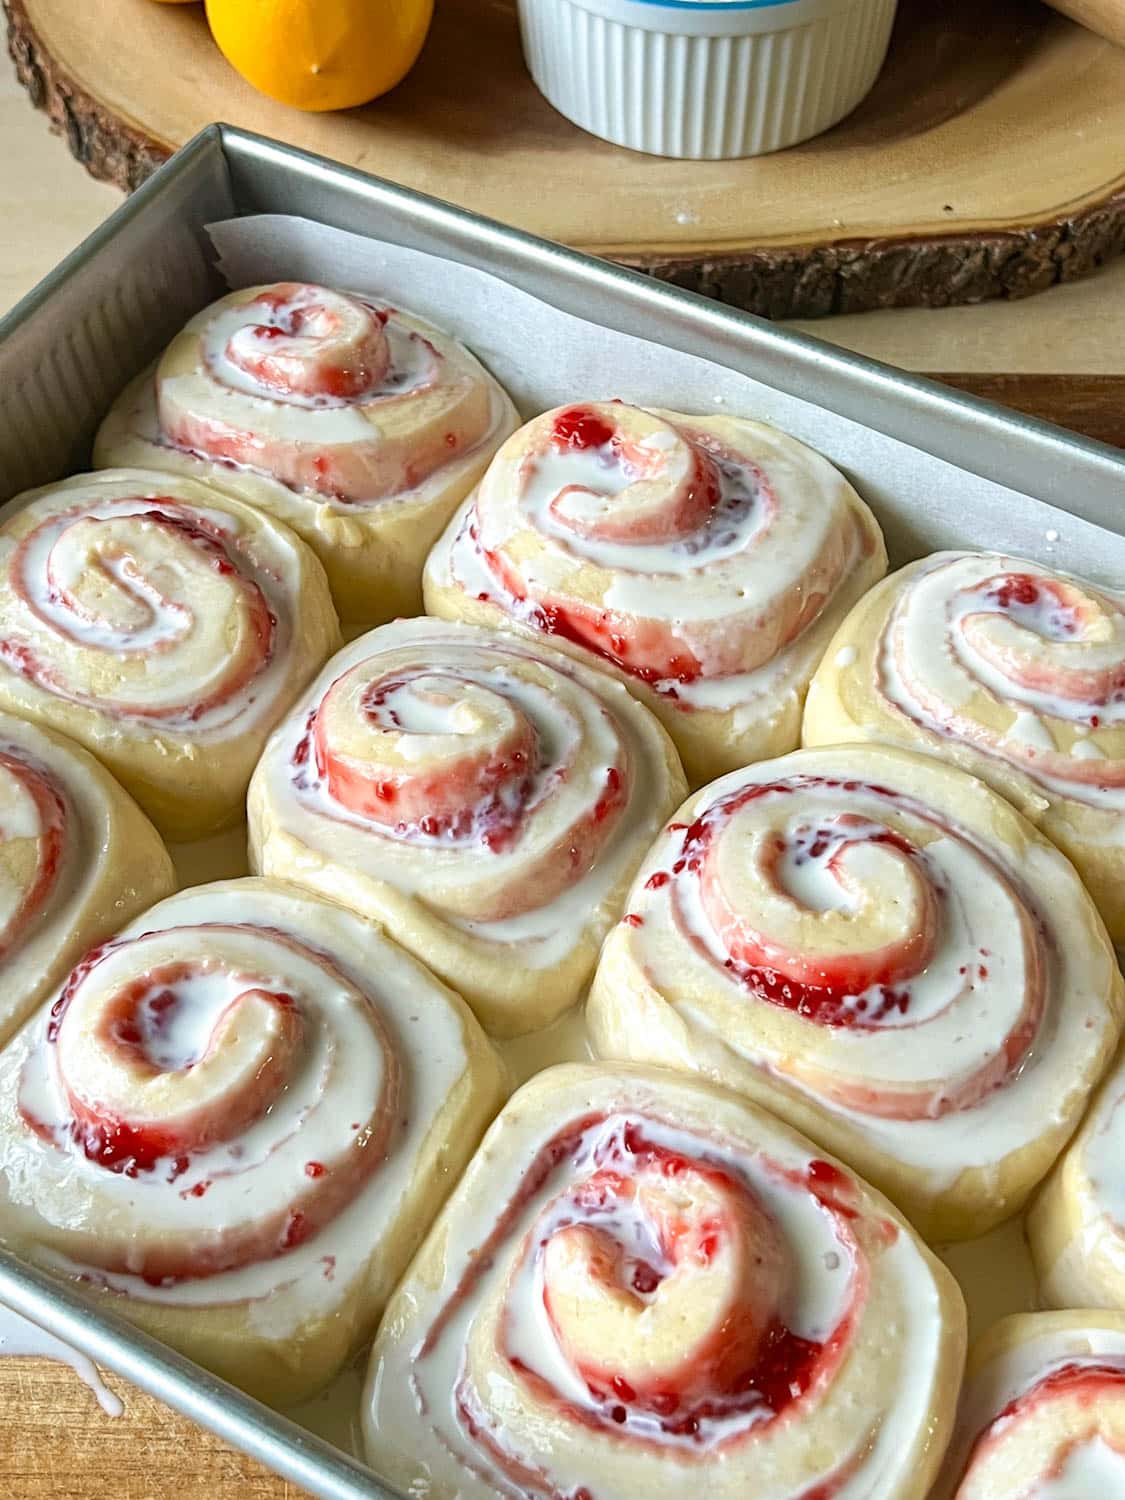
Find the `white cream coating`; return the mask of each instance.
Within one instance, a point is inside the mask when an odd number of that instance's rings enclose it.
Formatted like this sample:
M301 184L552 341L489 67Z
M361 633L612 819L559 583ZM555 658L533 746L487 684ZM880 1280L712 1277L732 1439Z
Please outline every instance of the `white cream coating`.
M478 920L435 905L434 884L472 889L492 870L501 881L553 838L584 802L592 806L605 791L607 769L614 763L620 735L636 758L636 747L626 719L612 716L605 700L631 707L625 686L607 678L598 681L596 695L581 679L582 669L566 658L507 636L429 620L410 620L381 628L377 635L388 652L417 641L420 661L460 674L515 701L534 726L543 749L543 777L550 783L556 767L567 760L569 742L579 733L588 736L596 747L587 782L569 778L563 805L553 809L549 798L541 825L536 819L535 792L529 801L526 832L507 849L485 852L475 838L460 845L413 829L400 838L383 825L373 826L335 801L311 764L307 790L294 786L293 755L306 732L308 716L335 680L373 653L369 637L361 637L334 657L269 743L255 776L280 827L300 844L341 865L420 899L463 934L491 947L518 949L520 966L543 970L563 961L594 923L604 932L612 916L602 908L655 820L642 788L634 788L595 862L553 899L517 914L498 920ZM570 678L581 703L581 722L576 724L547 690L509 670L524 653Z
M1106 1080L1077 1136L1057 1169L1048 1191L1052 1201L1041 1201L1034 1213L1030 1238L1036 1254L1041 1295L1050 1306L1088 1305L1119 1306L1118 1279L1125 1280L1125 1074L1119 1064ZM1068 1233L1055 1238L1064 1220Z
M1030 1500L1089 1500L1095 1496L1111 1496L1125 1492L1125 1456L1099 1439L1080 1444L1068 1453L1058 1474L1048 1478L1037 1486Z
M687 683L671 680L654 683L655 693L674 700L686 710L743 711L747 725L735 725L739 733L780 700L803 689L822 654L828 635L822 618L771 659L753 671L712 677L702 675ZM537 633L538 609L516 597L486 567L468 532L476 497L469 496L431 552L426 567L440 587L456 587L472 600L484 595L514 621ZM636 601L641 609L652 599L647 589L652 579L646 577L643 600Z
M762 1158L799 1176L807 1172L812 1150L779 1128L776 1138L765 1129L758 1140L727 1138L721 1126L709 1131L667 1122L675 1113L675 1085L648 1088L603 1075L590 1083L586 1097L561 1098L557 1109L517 1115L506 1135L499 1134L504 1116L486 1140L475 1172L448 1206L440 1282L410 1279L391 1342L382 1342L369 1377L364 1418L369 1450L377 1462L379 1442L391 1437L414 1455L420 1476L410 1492L421 1498L437 1491L467 1500L525 1494L502 1478L459 1421L451 1394L457 1385L474 1320L499 1295L528 1229L563 1184L582 1175L569 1161L534 1192L505 1231L501 1248L476 1283L471 1301L454 1312L434 1346L421 1353L437 1319L543 1147L588 1109L609 1111L609 1130L621 1119L640 1119L647 1135L689 1155L719 1162L765 1198L781 1226L788 1254L795 1256L796 1284L786 1313L812 1337L831 1326L846 1304L852 1267L826 1212L799 1186L789 1187L766 1169ZM880 1331L912 1352L900 1367L891 1406L880 1411L869 1447L833 1494L835 1500L887 1500L899 1493L918 1432L924 1426L941 1336L938 1296L931 1271L915 1241L900 1232L871 1272L895 1284L906 1322ZM591 1433L587 1446L558 1443L545 1422L539 1451L522 1455L545 1465L545 1486L525 1493L569 1496L584 1487L599 1500L681 1491L688 1484L718 1495L741 1494L737 1445L703 1468L698 1450L684 1454L666 1434L646 1432L652 1447L635 1447L629 1455L629 1489L621 1489L622 1459L613 1434ZM531 1278L515 1280L520 1347L561 1390L580 1395L535 1301ZM841 1459L856 1461L815 1442L816 1411L808 1413L809 1473L802 1478L800 1495L819 1478L831 1479ZM796 1493L764 1467L752 1467L755 1500L795 1500ZM733 1427L752 1428L759 1416L717 1420L713 1441L731 1438ZM484 1398L490 1410L503 1413L508 1398L497 1374ZM859 1396L851 1409L858 1430L870 1419ZM476 1180L487 1173L488 1191Z
M952 1109L938 1118L886 1119L836 1102L802 1083L785 1056L771 1057L750 1023L737 1035L719 1031L705 1009L675 997L691 988L693 975L708 988L720 987L746 1007L758 1004L722 965L726 953L712 933L687 871L651 892L644 884L655 871L669 871L681 852L682 834L663 834L638 873L626 909L645 918L645 925L629 930L628 941L650 983L691 1026L694 1044L705 1056L728 1049L842 1119L893 1156L951 1183L964 1168L991 1166L1072 1112L1087 1062L1113 1024L1104 1004L1110 976L1091 963L1079 935L1088 924L1084 893L1073 876L1060 879L1061 856L1037 844L1024 849L1021 866L1008 877L1029 896L1052 935L1047 945L1046 1014L1022 1067L972 1108ZM877 1030L831 1029L831 1065L845 1075L880 1080L953 1079L987 1059L1010 1028L1027 978L1014 923L1015 908L1003 884L989 879L983 853L993 853L1003 868L1006 854L955 828L925 849L950 889L943 945L929 966L911 983L911 1016L891 1016ZM729 775L697 795L684 816L696 818L714 801L741 786L784 779L787 768L809 775L815 753L817 774L842 778L863 776L864 752L805 752ZM877 820L880 799L834 789L821 804ZM675 930L674 900L686 912L688 928L703 936L704 950L687 940L659 946L648 933ZM962 989L961 964L973 965L972 989L943 1015L942 1000ZM914 1007L939 1021L919 1029L919 1047L908 1046ZM888 785L888 769L880 764L872 779ZM890 805L899 814L909 811L911 798Z
M333 1035L316 1026L307 1063L307 1086L313 1085L325 1047L333 1047L346 1068L343 1091L330 1108L313 1110L298 1086L239 1139L245 1154L230 1177L222 1174L232 1155L222 1144L199 1154L169 1188L164 1171L130 1177L94 1166L76 1150L60 1150L23 1126L17 1103L26 1066L24 1102L58 1117L65 1111L46 1051L43 1011L0 1056L0 1187L10 1236L42 1263L154 1303L203 1307L249 1301L254 1325L281 1340L305 1320L336 1303L369 1261L411 1180L418 1151L451 1089L463 1075L467 1061L461 1020L425 971L352 914L290 890L237 887L237 915L248 950L269 949L269 927L292 933L296 940L328 952L347 984L372 997L404 1067L403 1121L391 1137L390 1151L350 1202L323 1230L284 1254L212 1276L154 1286L130 1274L103 1272L36 1245L36 1200L45 1195L67 1204L68 1221L81 1230L102 1208L128 1214L160 1228L211 1226L219 1234L279 1200L319 1150L326 1154L354 1120L366 1120L379 1089L377 1057L359 1024L342 1019L321 966L276 944L279 962L306 981L332 1015ZM190 928L231 920L231 886L219 885L183 893L134 922L121 935L127 940L151 931L156 919ZM189 1188L208 1177L212 1186L199 1198Z
M1050 1328L1014 1342L968 1378L961 1394L957 1425L943 1471L943 1481L934 1488L933 1500L952 1500L975 1443L1000 1413L1054 1371L1069 1364L1107 1361L1125 1366L1125 1333L1096 1326L1098 1314L1092 1313L1090 1328ZM1037 1487L1026 1500L1043 1500L1044 1491ZM1096 1491L1083 1492L1083 1500L1089 1500Z
M638 477L612 444L562 453L553 447L533 458L509 461L507 475L500 459L488 480L490 491L497 482L515 486L521 509L534 529L556 543L526 575L532 587L553 587L565 577L575 556L586 559L607 570L619 570L604 600L607 608L687 619L717 618L730 611L731 599L696 588L684 594L684 580L698 581L702 566L716 568L751 547L768 519L751 466L730 462L719 480L724 500L707 526L680 541L630 542L602 540L566 526L552 513L552 504L568 515L588 521L597 519L610 500ZM504 510L487 508L481 521L479 540L485 549L503 544L507 534ZM659 450L675 443L671 432L654 434L637 446ZM814 525L812 538L801 535L801 544L813 558L824 538ZM764 586L766 570L759 568L753 582ZM655 444L654 438L668 438L667 444Z
M955 714L967 705L975 692L984 691L1015 714L1005 740L1041 753L1058 749L1051 725L1056 720L1088 736L1093 718L1106 728L1125 723L1125 693L1105 702L1066 697L1015 682L975 650L962 625L969 616L997 615L1002 642L1018 650L1029 634L1043 641L1046 648L1075 649L1057 627L1056 614L1045 604L1008 606L1006 621L979 587L992 578L1010 573L1050 579L1057 576L1021 559L995 554L937 553L910 580L888 618L876 657L878 684L886 702L916 724L937 735L947 737L951 729L920 702L902 676L895 652L911 663L911 668L930 693ZM1016 764L1047 791L1125 815L1125 789L1058 779L1020 755ZM1125 653L1125 623L1121 623L1106 643L1082 643L1083 658L1074 665L1084 671L1117 666ZM1095 742L1084 738L1084 748L1071 751L1078 758L1096 758L1101 752ZM1121 605L1122 597L1099 589L1113 604ZM1003 754L1001 740L992 754ZM975 742L985 754L989 746Z
M250 534L242 518L228 511L195 503L183 495L176 480L149 472L109 469L32 497L41 519L21 574L30 600L13 596L8 631L33 643L47 630L68 640L75 630L75 620L53 597L45 561L60 532L79 517L142 516L164 506L167 514L197 517L222 533L240 576L259 589L274 620L269 659L234 695L202 712L165 713L157 720L139 715L134 720L118 706L114 713L121 722L135 724L137 732L201 741L228 737L235 726L243 733L274 713L289 670L289 650L294 628L294 604L303 566L294 537L267 522ZM191 645L190 633L198 627L175 607L169 612L157 610L151 626L126 643L103 631L84 627L79 644L111 653L152 651L158 664L162 648L175 647L180 662ZM180 672L148 675L139 701L158 710L207 700L227 672L227 660L220 654L190 681ZM0 565L10 566L14 543L0 536ZM159 540L159 527L141 520L139 535ZM174 569L174 548L159 558L162 569ZM129 589L137 589L140 575L130 570ZM148 602L155 604L151 585L143 585ZM71 696L64 681L59 695L68 701Z
M120 1398L106 1386L93 1362L85 1355L48 1331L0 1303L0 1358L15 1358L22 1357L51 1359L69 1366L80 1380L89 1387L106 1416L113 1419L123 1416L124 1406Z

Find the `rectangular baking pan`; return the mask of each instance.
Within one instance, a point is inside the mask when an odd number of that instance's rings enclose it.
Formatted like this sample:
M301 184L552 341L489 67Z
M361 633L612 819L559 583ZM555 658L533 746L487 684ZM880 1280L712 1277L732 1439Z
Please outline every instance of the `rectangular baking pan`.
M1013 508L1041 501L1112 532L1125 533L1125 454L774 326L766 322L283 145L220 124L202 131L0 322L0 500L86 466L95 426L117 392L201 306L223 291L205 228L209 222L246 214L290 213L476 266L578 317L716 362L1008 490ZM0 1251L0 1300L324 1500L391 1500L391 1494L361 1464L106 1312L93 1310L80 1292ZM927 523L924 505L908 524L915 551L958 542L973 519ZM848 470L862 492L887 486L887 476L853 463ZM1105 537L1107 562L1120 570L1125 549L1118 537Z

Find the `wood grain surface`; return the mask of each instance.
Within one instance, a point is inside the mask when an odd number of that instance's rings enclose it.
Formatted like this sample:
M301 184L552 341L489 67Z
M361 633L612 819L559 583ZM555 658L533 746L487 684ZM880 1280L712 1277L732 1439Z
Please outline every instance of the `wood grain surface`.
M108 1386L124 1401L124 1413L111 1419L101 1409L94 1394L67 1366L38 1357L0 1357L0 1493L4 1500L304 1500L305 1493L117 1377L103 1374Z
M1125 248L1125 53L1034 0L903 0L888 62L872 94L846 121L815 141L772 156L734 163L663 162L599 142L565 121L540 97L522 65L514 0L443 0L419 65L397 90L363 109L332 115L303 115L259 96L230 69L209 38L201 8L128 0L7 0L11 46L22 81L93 173L131 187L200 126L219 117L290 141L562 241L599 251L775 318L896 306L945 304L1027 294L1086 274Z

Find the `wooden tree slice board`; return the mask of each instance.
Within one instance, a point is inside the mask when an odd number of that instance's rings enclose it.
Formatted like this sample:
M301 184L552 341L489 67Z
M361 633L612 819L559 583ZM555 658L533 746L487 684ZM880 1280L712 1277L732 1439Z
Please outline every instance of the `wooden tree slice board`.
M273 135L558 240L642 266L673 281L777 318L902 305L942 305L1031 292L1087 273L1125 246L1125 53L1033 0L904 0L887 64L872 94L846 121L816 140L770 157L727 163L675 162L646 157L594 140L558 115L539 95L523 67L513 0L439 0L432 33L418 66L398 90L363 109L327 116L303 115L257 94L230 69L210 39L201 6L160 5L141 0L4 0L19 75L93 174L130 188L203 125L217 118Z

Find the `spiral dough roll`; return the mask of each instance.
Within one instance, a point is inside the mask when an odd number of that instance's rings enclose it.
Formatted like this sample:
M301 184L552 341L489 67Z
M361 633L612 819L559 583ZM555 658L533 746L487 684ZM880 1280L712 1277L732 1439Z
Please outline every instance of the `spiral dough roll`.
M366 626L421 610L420 577L425 554L519 418L503 389L459 342L406 311L366 297L306 283L281 283L236 291L196 314L153 366L126 388L103 424L94 449L97 466L143 465L205 480L285 522L310 545L324 564L340 616Z
M1091 1500L1125 1494L1125 1317L1113 1313L1063 1312L1012 1316L993 1325L971 1352L953 1443L931 1500Z
M841 474L819 455L766 424L730 417L695 417L605 402L559 408L532 420L503 445L471 500L453 520L426 565L425 594L428 613L541 634L612 671L661 718L676 744L692 784L797 745L804 692L830 636L854 601L885 571L886 555L877 522Z
M467 998L488 1030L507 1037L545 1026L575 1001L593 968L599 942L620 912L624 893L648 844L683 793L685 784L673 747L658 722L613 679L543 645L502 632L423 619L395 622L358 639L336 657L269 743L248 795L251 858L259 872L324 891L377 920Z
M388 1310L373 1350L363 1415L369 1461L404 1493L440 1500L555 1500L566 1495L618 1500L654 1495L777 1500L922 1500L950 1430L964 1344L964 1308L955 1284L886 1201L773 1118L706 1085L671 1074L574 1066L547 1070L518 1092L497 1120Z
M0 1054L0 1235L5 1243L61 1275L79 1277L123 1315L265 1400L292 1402L314 1393L369 1338L384 1302L500 1099L500 1065L462 1002L374 928L338 906L269 882L245 880L195 888L162 902L82 960L57 994Z
M1125 943L1125 596L1022 559L989 553L945 552L912 564L877 587L851 612L830 645L810 691L803 732L807 746L871 739L923 748L983 778L1031 819L1071 858L1096 902L1115 941Z
M802 751L725 777L687 801L647 856L599 963L587 1012L599 1055L694 1068L774 1109L884 1189L928 1239L973 1237L1017 1210L1065 1144L1114 1049L1123 1020L1123 985L1101 920L1070 865L1032 826L979 781L909 752L872 746Z
M90 755L61 736L26 721L0 713L0 963L4 979L0 992L0 1045L60 981L78 956L152 901L171 893L175 883L171 861L157 833L127 794Z
M1036 1268L1041 1300L1050 1307L1097 1307L1125 1311L1125 1178L1121 1169L1125 1154L1125 1064L1119 1056L1075 1139L1054 1170L1028 1215L1027 1236Z
M89 749L122 783L168 838L184 840L209 834L239 818L249 777L270 730L340 639L321 565L286 527L203 485L152 472L123 470L76 477L19 498L0 528L0 707L62 731Z

